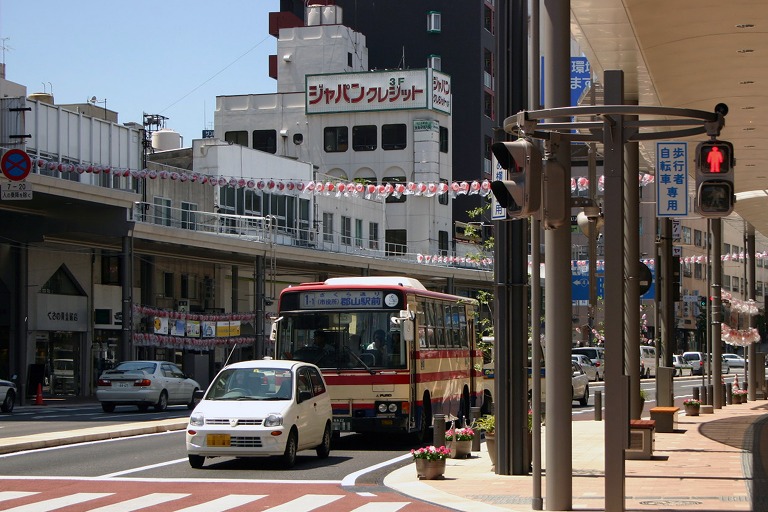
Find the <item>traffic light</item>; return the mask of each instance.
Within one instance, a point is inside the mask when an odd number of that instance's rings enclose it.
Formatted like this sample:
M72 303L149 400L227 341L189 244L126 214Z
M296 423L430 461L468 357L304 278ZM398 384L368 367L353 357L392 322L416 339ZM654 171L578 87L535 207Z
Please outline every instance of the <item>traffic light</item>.
M705 311L707 306L707 297L705 296L699 296L699 308L703 311Z
M725 141L709 141L699 143L696 149L696 211L704 217L723 217L728 215L732 212L735 201L734 188L734 167L735 161L732 143Z
M539 211L541 200L541 169L542 165L540 152L532 143L524 139L519 139L515 141L494 143L491 147L493 153L500 167L507 171L507 180L494 180L491 184L491 190L500 206L506 209L509 216L515 219L525 218Z

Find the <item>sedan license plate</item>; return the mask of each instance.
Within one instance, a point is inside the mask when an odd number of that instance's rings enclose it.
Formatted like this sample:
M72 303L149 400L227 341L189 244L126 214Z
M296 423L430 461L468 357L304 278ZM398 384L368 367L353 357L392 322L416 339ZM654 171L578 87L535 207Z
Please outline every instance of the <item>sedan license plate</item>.
M207 434L207 445L210 447L226 447L230 446L230 434Z
M118 382L116 385L116 387L122 388L126 388L130 387L130 383L124 382Z

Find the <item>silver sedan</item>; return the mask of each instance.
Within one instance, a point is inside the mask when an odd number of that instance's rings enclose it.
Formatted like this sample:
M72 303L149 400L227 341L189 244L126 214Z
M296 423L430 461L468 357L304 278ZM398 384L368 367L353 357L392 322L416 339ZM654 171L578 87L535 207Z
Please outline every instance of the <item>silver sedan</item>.
M98 380L96 394L105 412L114 412L116 405L136 405L140 410L144 411L153 405L156 411L164 411L168 405L182 404L187 405L189 409L193 409L196 404L193 394L201 387L198 383L184 374L179 367L172 363L163 361L126 361L118 364L115 368L105 371Z
M584 372L588 377L589 381L593 381L593 382L598 380L598 369L591 360L587 356L579 354L572 354L572 362L575 362L579 364Z

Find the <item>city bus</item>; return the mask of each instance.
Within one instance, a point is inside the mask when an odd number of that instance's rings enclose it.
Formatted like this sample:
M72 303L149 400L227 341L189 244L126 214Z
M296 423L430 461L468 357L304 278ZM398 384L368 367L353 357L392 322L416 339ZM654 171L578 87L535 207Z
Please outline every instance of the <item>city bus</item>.
M277 318L273 327L276 357L310 362L320 367L328 384L332 400L334 433L349 432L402 432L415 434L422 440L428 437L435 414L443 414L447 422L469 420L470 407L481 407L483 398L482 355L475 344L475 314L478 302L474 299L427 290L418 280L404 277L348 277L298 285L287 288L280 293Z

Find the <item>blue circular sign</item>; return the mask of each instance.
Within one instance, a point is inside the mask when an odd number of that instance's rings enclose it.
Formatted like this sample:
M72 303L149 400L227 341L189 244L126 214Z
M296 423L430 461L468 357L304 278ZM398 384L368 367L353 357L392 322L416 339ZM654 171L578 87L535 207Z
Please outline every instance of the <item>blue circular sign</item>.
M26 152L18 149L12 149L5 152L0 161L0 167L4 176L11 181L20 181L25 179L30 173L32 164L30 158Z

